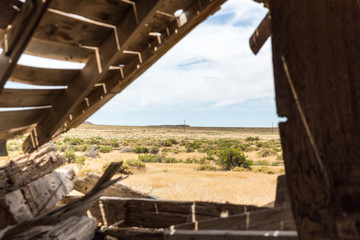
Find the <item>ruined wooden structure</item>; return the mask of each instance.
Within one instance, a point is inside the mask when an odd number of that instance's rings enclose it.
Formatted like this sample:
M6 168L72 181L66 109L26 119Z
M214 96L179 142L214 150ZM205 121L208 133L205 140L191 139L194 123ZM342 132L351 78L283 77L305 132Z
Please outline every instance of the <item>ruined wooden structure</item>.
M114 168L83 197L54 210L54 203L67 193L74 183L71 170L52 172L65 161L46 147L36 150L58 135L80 124L114 96L126 87L203 20L218 10L226 0L116 0L112 1L90 0L0 0L0 41L2 48L0 59L0 108L11 108L12 111L0 111L0 155L6 155L6 140L30 132L22 147L28 154L0 168L0 212L1 222L0 239L22 239L33 236L68 238L88 239L93 237L97 219L105 225L94 236L101 240L107 236L125 239L322 239L360 239L360 170L358 158L360 154L360 60L360 6L358 0L314 0L310 1L290 0L254 0L270 10L250 39L250 47L256 55L270 36L272 43L277 110L279 115L287 118L280 126L287 178L281 177L275 208L244 211L243 206L233 207L199 203L167 203L157 199L99 198L102 191L112 183L109 178ZM17 65L18 60L22 53L54 59L85 63L83 69L50 69ZM3 88L7 81L43 86L58 87L50 89L17 89ZM118 215L109 214L115 205L123 213ZM198 215L198 209L209 209L209 216ZM167 211L169 204L178 208L180 212ZM162 215L167 219L168 226L162 223ZM89 209L88 213L92 218L82 215ZM124 210L125 206L133 211Z

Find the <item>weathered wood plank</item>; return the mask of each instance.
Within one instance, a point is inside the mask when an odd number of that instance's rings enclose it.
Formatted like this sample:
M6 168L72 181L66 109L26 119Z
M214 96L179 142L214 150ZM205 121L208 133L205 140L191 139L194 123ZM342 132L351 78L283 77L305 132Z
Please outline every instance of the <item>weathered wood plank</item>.
M17 65L14 70L9 80L10 81L23 83L28 84L36 85L55 86L65 86L81 71L76 69L56 69L42 68L26 66L21 65Z
M22 5L21 10L17 15L12 23L13 27L12 27L7 34L8 36L8 40L5 48L0 57L0 92L3 88L3 87L10 76L26 46L30 40L34 32L46 10L51 0L36 0L32 1L27 1Z
M282 240L280 239L287 240L297 240L298 238L296 231L236 231L214 230L201 230L197 231L191 230L165 230L164 239L169 240L216 240L220 239L239 240Z
M16 128L8 129L1 131L0 132L0 139L11 139L17 137L22 136L25 134L29 133L36 125L37 124L34 124L26 126Z
M128 198L143 198L158 199L158 197L148 194L137 191L124 184L120 183L115 183L103 192L103 196L110 196ZM89 174L84 178L78 178L75 184L75 190L85 194L91 190L96 183L100 178L102 176L95 174Z
M360 196L360 167L359 163L360 149L360 63L359 59L360 47L360 19L359 2L355 0L338 1L315 0L310 2L298 0L270 0L270 7L272 22L272 43L277 109L280 116L287 117L287 121L279 125L281 134L287 179L293 212L301 239L360 239L358 227L360 212L359 202Z
M92 216L98 219L98 222L106 226L122 221L121 227L122 226L158 228L165 228L171 225L186 223L194 220L198 221L218 217L225 217L254 210L265 209L254 206L246 205L223 204L208 202L194 202L172 201L149 199L134 199L114 197L101 197L99 201L90 208L90 212Z
M267 13L267 14L261 22L249 40L249 44L251 49L255 55L258 53L266 41L271 35L271 18L270 13Z
M26 154L17 158L13 160L7 164L0 167L0 197L4 195L9 192L13 191L33 181L38 178L43 176L51 172L56 168L60 166L66 162L66 159L56 152L55 148L49 145L45 145L36 151L31 154Z
M122 178L111 180L112 176L114 175L121 165L121 163L112 163L106 170L101 178L91 191L82 198L74 201L68 204L53 210L48 213L39 216L33 219L26 221L24 221L16 225L7 228L0 231L0 239L24 239L25 235L26 238L33 239L37 237L41 234L40 236L50 228L55 225L60 223L67 219L78 216L86 211L100 196L103 190L107 187L116 182L122 179ZM41 229L41 232L37 231Z
M35 32L33 37L40 40L51 41L62 43L69 45L78 46L81 44L87 46L97 47L107 38L110 33L113 33L113 29L106 27L93 24L78 19L65 16L49 11L44 14L43 18Z
M1 139L0 137L0 156L8 156L7 147L7 143L6 139Z
M124 16L126 12L134 6L130 2L116 1L91 0L77 0L76 2L71 0L55 0L51 3L50 8L65 12L82 16L86 18L101 22L108 24L117 25Z
M40 117L45 111L45 109L33 109L31 110L7 111L4 111L0 112L0 133L4 131L8 131L9 129L13 129L20 128L32 125L38 122Z
M54 100L65 90L61 89L54 89L50 90L40 89L14 89L4 88L0 95L0 107L28 107L47 106L51 105Z
M75 173L71 166L66 166L66 167L41 177L14 191L8 193L1 197L0 200L1 209L6 209L7 216L2 216L0 227L0 229L12 224L32 219L34 217L44 213L54 206L61 199L73 189L75 178Z
M224 218L217 218L209 219L201 221L196 221L189 223L177 225L173 226L173 229L207 230L211 229L226 230L296 230L290 207L286 206L284 207L280 207L260 210L248 212L231 216Z

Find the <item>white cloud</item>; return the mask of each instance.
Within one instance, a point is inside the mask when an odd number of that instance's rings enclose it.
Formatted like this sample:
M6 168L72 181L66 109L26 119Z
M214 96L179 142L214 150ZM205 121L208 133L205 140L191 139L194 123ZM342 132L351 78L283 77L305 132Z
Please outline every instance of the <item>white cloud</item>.
M274 96L270 46L269 41L257 56L254 56L249 47L248 39L267 12L262 6L247 0L229 0L213 18L199 26L175 46L151 68L131 85L116 97L105 107L122 109L123 110L166 107L181 105L197 106L206 103L211 103L209 108L216 108L243 102L249 99L256 99ZM214 24L217 20L220 24Z

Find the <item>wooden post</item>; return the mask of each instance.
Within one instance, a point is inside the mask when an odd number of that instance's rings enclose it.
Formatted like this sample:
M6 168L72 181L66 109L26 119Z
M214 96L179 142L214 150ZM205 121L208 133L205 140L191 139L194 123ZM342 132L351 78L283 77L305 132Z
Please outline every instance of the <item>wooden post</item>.
M0 139L0 156L8 156L7 148L7 144L5 143L8 142L4 139Z
M337 1L315 0L311 1L293 0L270 0L273 58L277 110L280 117L287 117L287 121L280 124L280 128L287 180L291 203L300 239L360 239L359 222L360 210L359 204L360 194L360 165L359 161L360 151L360 86L359 82L360 70L359 54L360 50L360 21L359 0Z

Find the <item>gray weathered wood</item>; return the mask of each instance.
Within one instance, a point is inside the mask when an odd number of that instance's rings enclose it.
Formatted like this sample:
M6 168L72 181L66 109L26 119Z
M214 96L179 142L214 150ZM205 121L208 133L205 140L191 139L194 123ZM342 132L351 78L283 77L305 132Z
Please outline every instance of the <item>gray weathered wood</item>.
M207 230L213 229L224 230L296 230L293 217L289 205L284 207L280 207L260 210L248 212L231 216L224 218L216 218L199 221L183 224L173 226L173 229Z
M0 229L2 229L8 225L32 219L32 218L48 211L61 199L73 189L75 178L75 173L71 166L69 165L63 168L39 178L18 189L8 193L1 197L0 200L1 209L6 209L6 216L1 216L1 220Z
M286 175L279 175L277 179L277 185L276 194L275 207L290 205L290 199L287 182L286 179Z
M17 158L13 160L7 164L0 167L0 197L5 195L7 193L15 190L51 172L56 168L62 165L66 162L66 159L59 154L54 147L48 145L44 145L36 151L31 154L26 154Z
M103 196L111 196L127 198L143 198L158 199L158 197L148 194L137 191L124 184L120 183L115 183L103 192ZM90 173L86 177L82 178L78 178L76 182L75 183L75 190L85 194L85 193L89 192L100 178L101 176L99 175Z
M32 109L30 110L6 111L4 111L0 112L0 133L4 131L6 132L12 129L23 128L21 127L33 125L38 122L41 115L44 113L45 109Z
M166 230L164 235L164 239L169 240L216 240L220 239L239 240L297 240L298 238L296 231L237 231L215 230L201 230L197 231L191 230Z

